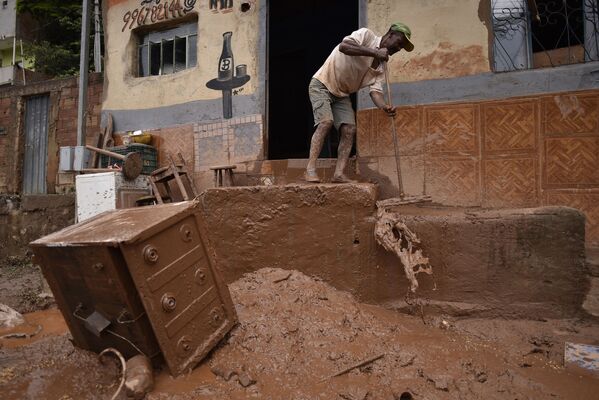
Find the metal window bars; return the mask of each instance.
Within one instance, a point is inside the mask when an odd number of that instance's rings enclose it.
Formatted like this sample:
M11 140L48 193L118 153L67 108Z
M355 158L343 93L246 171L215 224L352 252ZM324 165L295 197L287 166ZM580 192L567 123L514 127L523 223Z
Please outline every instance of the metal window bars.
M175 73L196 66L197 60L196 50L197 34L190 34L188 35L172 35L172 37L165 37L157 41L144 40L142 44L138 45L138 55L139 59L137 76L142 77L153 75L163 75Z
M498 72L543 67L548 67L599 60L599 10L597 0L492 0L491 13L494 37L493 47L494 53L494 70Z

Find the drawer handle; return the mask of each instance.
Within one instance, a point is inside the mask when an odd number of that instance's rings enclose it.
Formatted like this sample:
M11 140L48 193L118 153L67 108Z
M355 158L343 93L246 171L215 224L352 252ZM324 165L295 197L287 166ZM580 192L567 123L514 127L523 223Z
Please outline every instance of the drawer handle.
M154 246L150 245L146 245L143 250L143 256L146 262L150 264L154 264L158 261L159 257L158 251L157 250Z

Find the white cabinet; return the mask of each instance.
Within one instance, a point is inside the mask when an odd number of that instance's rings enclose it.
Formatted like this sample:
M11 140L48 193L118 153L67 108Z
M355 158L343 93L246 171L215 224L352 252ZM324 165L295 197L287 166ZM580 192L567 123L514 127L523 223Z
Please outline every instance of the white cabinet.
M76 176L76 196L77 218L79 222L106 211L118 209L134 207L136 199L143 196L150 195L151 191L147 175L141 175L134 180L125 180L120 172L105 172L101 173L80 175Z

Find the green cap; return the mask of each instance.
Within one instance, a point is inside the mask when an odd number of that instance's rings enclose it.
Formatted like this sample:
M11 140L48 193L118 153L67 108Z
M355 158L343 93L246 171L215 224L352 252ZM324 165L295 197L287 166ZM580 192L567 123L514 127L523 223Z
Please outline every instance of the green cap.
M410 28L406 25L400 22L395 22L397 23L392 24L390 28L390 30L396 32L400 32L404 34L406 38L408 43L406 47L405 46L405 50L409 52L413 51L414 47L413 43L411 41L411 32Z

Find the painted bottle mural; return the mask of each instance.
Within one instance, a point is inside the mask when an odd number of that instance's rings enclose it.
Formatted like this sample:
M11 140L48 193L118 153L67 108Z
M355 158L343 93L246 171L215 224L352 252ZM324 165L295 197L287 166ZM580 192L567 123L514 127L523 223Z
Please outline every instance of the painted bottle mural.
M251 79L247 72L247 65L241 64L235 67L232 49L232 32L224 32L223 37L222 52L218 64L218 72L217 77L206 83L207 87L214 90L219 90L222 92L223 114L223 119L231 119L233 115L232 94L232 90L240 87L244 85Z
M233 79L234 62L232 50L231 45L232 32L225 32L223 35L223 46L221 55L219 60L218 75L218 80L223 81L227 81Z

